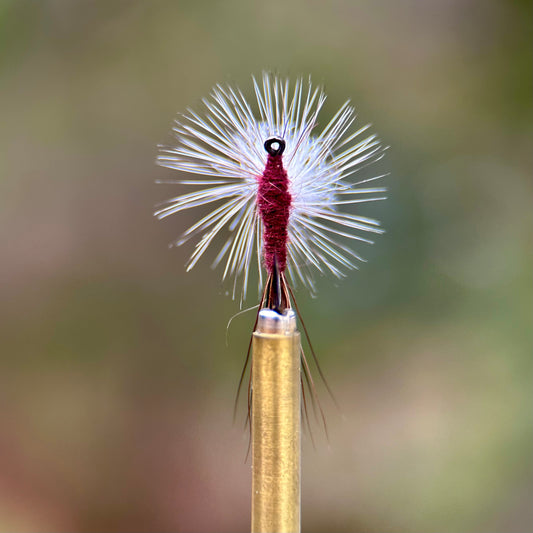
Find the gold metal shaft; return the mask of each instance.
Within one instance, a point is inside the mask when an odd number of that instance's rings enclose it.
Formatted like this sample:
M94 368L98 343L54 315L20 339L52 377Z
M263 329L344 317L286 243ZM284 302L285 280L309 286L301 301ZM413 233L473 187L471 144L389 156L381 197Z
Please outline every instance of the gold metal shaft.
M253 336L252 381L252 518L251 533L300 533L300 460L301 438L300 375L300 335L296 330L294 313L290 311L283 316L269 310L261 310L259 317L257 329Z

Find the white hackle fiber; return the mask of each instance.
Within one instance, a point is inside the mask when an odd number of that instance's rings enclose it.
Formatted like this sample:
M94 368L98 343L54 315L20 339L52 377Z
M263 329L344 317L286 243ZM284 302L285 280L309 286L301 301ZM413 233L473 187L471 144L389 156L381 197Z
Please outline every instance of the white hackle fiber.
M214 266L224 262L223 279L233 277L233 298L238 292L238 279L242 283L241 302L246 296L251 262L257 262L260 288L262 284L262 227L256 204L258 181L264 170L267 158L263 143L271 136L281 137L287 142L282 161L289 179L292 202L288 231L288 272L292 282L299 280L314 292L313 271L331 272L337 277L343 277L346 270L356 268L355 262L364 260L344 243L339 241L338 237L372 243L364 234L383 233L378 220L338 211L341 205L383 200L386 188L367 185L384 176L376 176L349 183L346 178L382 157L384 149L376 135L363 136L369 125L350 132L356 116L348 101L338 111L320 133L315 132L319 113L327 97L321 89L299 79L291 86L290 81L265 72L260 83L252 77L256 101L254 111L239 89L216 85L208 99L203 100L206 109L202 115L190 110L177 120L173 129L178 142L176 147L162 147L157 162L161 166L203 176L198 179L177 180L172 182L201 188L168 200L155 214L160 219L189 208L215 203L213 210L190 227L174 244L180 245L192 238L200 236L186 269L192 269L218 235L223 231L227 237L214 261Z

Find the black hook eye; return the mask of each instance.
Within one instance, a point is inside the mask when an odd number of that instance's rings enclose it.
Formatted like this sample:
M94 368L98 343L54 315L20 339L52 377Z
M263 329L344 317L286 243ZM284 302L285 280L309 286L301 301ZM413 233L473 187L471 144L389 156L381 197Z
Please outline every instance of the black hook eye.
M284 140L280 138L276 137L270 137L264 142L264 147L268 154L272 156L278 156L283 154L286 145Z

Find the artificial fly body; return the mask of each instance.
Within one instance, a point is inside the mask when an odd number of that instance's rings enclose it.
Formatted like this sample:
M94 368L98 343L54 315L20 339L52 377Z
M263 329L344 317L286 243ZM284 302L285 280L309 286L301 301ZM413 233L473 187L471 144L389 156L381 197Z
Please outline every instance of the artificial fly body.
M354 109L346 102L319 134L316 130L318 116L326 98L322 90L299 79L293 84L265 72L260 83L252 79L256 102L253 109L241 91L231 87L216 86L209 99L202 100L206 109L203 115L190 110L175 122L176 147L162 147L158 160L159 165L184 172L200 175L201 179L184 179L171 182L201 188L169 200L155 213L159 219L193 207L215 204L213 209L190 227L174 244L180 245L200 235L186 270L192 269L221 232L226 232L227 236L214 261L214 266L225 262L223 278L233 277L233 298L239 294L238 280L242 281L240 292L241 306L246 296L252 260L257 262L261 298L259 309L267 308L281 314L295 305L291 284L300 282L314 293L313 271L321 273L329 272L340 279L362 259L346 242L351 240L373 242L364 235L384 233L377 220L339 210L343 206L385 199L385 188L367 185L384 176L377 176L351 181L346 179L383 156L384 148L375 135L362 136L369 126L350 132L355 119ZM304 376L312 384L308 366L302 353ZM263 286L263 268L267 277Z
M286 268L287 258L288 229L292 196L289 191L289 180L283 165L282 156L285 149L285 142L282 138L273 137L265 140L264 147L268 155L264 172L258 179L257 207L263 226L263 262L268 274L264 295L264 306L281 314L291 306L284 274Z

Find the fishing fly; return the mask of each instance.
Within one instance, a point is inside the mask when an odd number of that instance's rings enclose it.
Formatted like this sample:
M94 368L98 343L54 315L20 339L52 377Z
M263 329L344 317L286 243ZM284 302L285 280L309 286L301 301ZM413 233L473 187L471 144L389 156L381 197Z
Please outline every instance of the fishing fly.
M347 179L382 157L384 148L376 135L367 133L369 125L354 129L355 110L348 102L344 103L319 133L318 118L326 99L325 91L300 78L293 82L265 72L261 79L251 78L255 100L252 105L238 88L217 85L203 102L203 113L189 109L176 120L173 130L177 141L175 146L161 147L158 165L201 177L171 181L197 189L166 201L155 214L160 219L195 207L213 205L213 209L188 228L174 244L179 246L192 239L196 240L195 248L187 264L187 271L193 268L220 235L225 234L212 266L223 265L223 280L232 279L232 297L240 299L241 307L247 295L252 263L257 265L260 299L259 310L267 308L281 314L294 307L301 319L294 297L293 286L298 283L315 293L315 275L328 272L341 279L363 259L349 244L351 240L372 244L371 235L384 233L378 220L343 210L349 205L384 200L385 187L373 185L384 175ZM308 366L302 351L303 370L309 385ZM249 357L248 352L239 390Z

